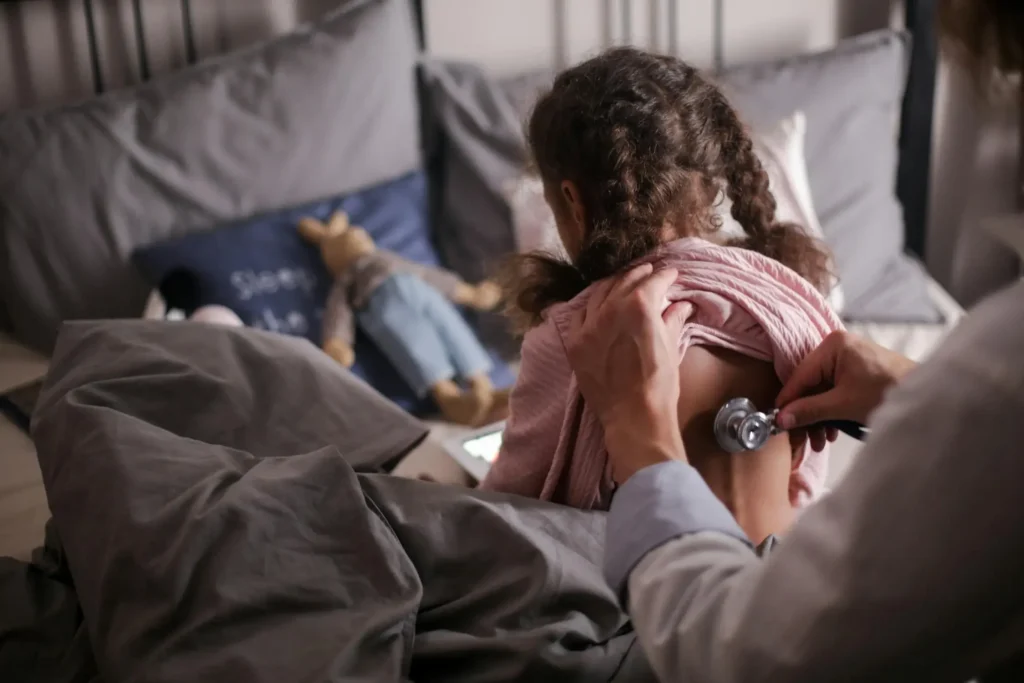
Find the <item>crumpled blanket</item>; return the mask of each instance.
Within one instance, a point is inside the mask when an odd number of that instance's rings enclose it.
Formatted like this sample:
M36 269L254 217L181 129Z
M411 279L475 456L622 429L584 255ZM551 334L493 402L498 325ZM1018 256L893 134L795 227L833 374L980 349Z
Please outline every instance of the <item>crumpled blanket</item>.
M761 254L740 248L720 246L699 238L684 238L667 244L649 259L657 265L674 267L680 272L664 306L684 302L676 311L686 318L678 345L683 353L692 345L721 347L772 363L778 377L784 384L800 361L834 331L842 329L842 323L821 294L795 271ZM511 413L504 433L502 451L481 487L549 500L584 509L608 508L613 488L600 423L583 401L566 356L565 341L572 313L586 305L592 289L587 289L571 301L551 307L541 325L529 332L524 340L520 375L511 397ZM794 507L805 506L822 492L827 471L827 450L817 454L806 449L804 455L794 459L789 494Z
M501 683L521 681L652 683L655 678L627 618L601 573L605 516L534 500L409 480L376 472L401 458L426 436L427 429L304 340L244 328L141 321L70 322L63 327L33 419L34 436L52 518L44 548L30 565L0 558L0 683L60 683L216 681L222 683L401 681L457 683Z

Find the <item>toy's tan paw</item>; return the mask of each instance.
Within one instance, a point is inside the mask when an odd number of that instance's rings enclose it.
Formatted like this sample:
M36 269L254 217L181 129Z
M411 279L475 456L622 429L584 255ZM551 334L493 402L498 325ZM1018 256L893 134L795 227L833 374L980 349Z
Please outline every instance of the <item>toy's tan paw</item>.
M489 281L484 281L475 286L474 291L474 308L481 311L488 311L492 310L500 303L502 296L502 290L496 283Z
M331 339L324 344L323 351L341 365L347 368L351 368L355 360L355 356L354 351L350 345L339 339Z

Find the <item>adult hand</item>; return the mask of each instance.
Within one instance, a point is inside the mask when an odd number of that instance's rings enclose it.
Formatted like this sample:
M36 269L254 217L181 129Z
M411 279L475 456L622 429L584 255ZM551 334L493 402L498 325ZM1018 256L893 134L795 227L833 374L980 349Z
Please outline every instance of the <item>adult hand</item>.
M606 280L595 287L586 307L575 314L567 338L568 357L583 397L602 423L614 479L621 483L643 467L672 459L685 459L677 411L680 389L678 343L682 321L669 309L662 318L662 310L668 290L676 280L677 270L671 269L654 272L653 266L646 263L620 277Z
M917 365L914 361L863 338L846 332L834 332L801 362L778 395L776 404L781 410L776 421L782 428L788 430L800 429L827 420L850 420L865 424L869 415L881 402L886 391ZM820 451L827 440L835 440L835 432L827 433L819 428L807 432L813 449Z

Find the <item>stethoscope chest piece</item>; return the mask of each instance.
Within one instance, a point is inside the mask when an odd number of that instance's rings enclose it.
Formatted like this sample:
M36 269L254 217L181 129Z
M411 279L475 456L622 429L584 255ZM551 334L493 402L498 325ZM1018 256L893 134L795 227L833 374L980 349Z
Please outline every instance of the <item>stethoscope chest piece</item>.
M717 413L714 424L714 432L718 445L727 452L734 453L757 450L762 447L777 430L774 424L774 415L759 412L753 402L746 398L735 398L723 405Z

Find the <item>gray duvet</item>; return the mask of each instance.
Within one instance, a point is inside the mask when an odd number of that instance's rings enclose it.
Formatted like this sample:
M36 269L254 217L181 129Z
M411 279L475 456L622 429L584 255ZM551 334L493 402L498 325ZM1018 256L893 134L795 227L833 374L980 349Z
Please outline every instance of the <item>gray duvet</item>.
M34 420L34 434L53 518L47 540L32 566L0 559L0 681L199 681L271 683L311 681L645 681L654 680L622 612L600 576L604 517L533 501L402 479L381 473L424 437L424 428L303 341L251 331L178 323L107 322L66 324Z

